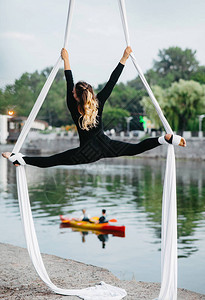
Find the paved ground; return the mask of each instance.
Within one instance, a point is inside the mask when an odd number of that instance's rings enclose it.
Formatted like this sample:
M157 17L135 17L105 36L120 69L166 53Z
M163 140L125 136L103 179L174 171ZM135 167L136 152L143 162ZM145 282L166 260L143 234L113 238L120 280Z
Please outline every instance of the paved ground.
M124 288L127 291L128 295L124 300L130 300L153 299L158 296L160 287L159 284L131 281L122 281L115 277L112 273L105 269L90 265L85 264L71 260L64 259L51 255L43 254L43 259L52 282L59 287L66 288L83 288L97 284L101 281ZM61 299L76 300L80 298L73 296L62 296L54 294L41 280L36 273L28 255L27 250L19 247L0 243L1 262L0 267L0 299L19 300L34 300ZM198 294L184 289L179 289L178 294L178 299L191 300L205 299L205 295Z

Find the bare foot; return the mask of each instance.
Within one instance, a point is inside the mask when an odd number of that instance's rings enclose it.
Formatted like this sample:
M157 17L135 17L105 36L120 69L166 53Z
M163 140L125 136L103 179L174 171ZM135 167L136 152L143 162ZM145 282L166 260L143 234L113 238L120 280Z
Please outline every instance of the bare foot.
M179 144L179 146L186 147L186 141L182 136ZM165 136L165 140L168 141L169 141L172 135L173 134L166 134Z
M9 152L6 152L2 153L2 155L3 157L8 159L10 157L11 153Z
M2 155L3 157L8 159L11 155L11 153L9 152L6 152L2 153ZM19 164L15 164L15 166L19 166Z
M172 135L173 134L166 134L165 136L165 140L168 142L170 139Z
M182 136L181 139L179 146L186 147L186 141Z

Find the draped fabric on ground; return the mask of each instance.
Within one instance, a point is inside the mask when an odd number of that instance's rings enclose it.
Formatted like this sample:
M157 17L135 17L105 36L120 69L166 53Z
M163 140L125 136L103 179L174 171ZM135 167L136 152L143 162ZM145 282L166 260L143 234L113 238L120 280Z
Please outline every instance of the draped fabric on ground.
M174 147L168 144L167 160L163 196L162 223L162 282L160 294L158 299L162 299L177 300L177 236L176 213L176 185L175 162ZM90 300L99 299L116 300L121 299L126 296L125 290L108 285L103 282L97 286L85 289L77 290L62 289L57 287L51 282L43 263L36 235L30 206L26 175L24 166L20 166L16 168L17 176L18 198L22 220L24 227L28 251L35 268L41 278L52 290L58 294L67 295L76 295L84 299ZM54 79L59 69L61 61L61 57L59 57L46 82L26 122L13 150L13 153L18 153L42 105ZM165 128L166 132L173 133L159 106L133 54L131 54L132 61L138 72ZM119 4L124 31L127 45L130 45L127 21L126 16L125 5L123 0L118 0ZM70 0L66 28L64 43L64 47L67 48L73 10L74 0Z
M161 245L161 288L160 293L158 299L161 300L177 300L177 220L176 197L176 173L175 160L174 145L168 145L167 158L166 168L163 191L162 212L162 232L161 236L162 240ZM163 114L159 105L155 97L144 76L142 71L137 62L133 53L131 55L132 61L155 107L161 121L167 133L173 134L172 130L166 119ZM125 5L124 0L118 0L126 43L127 43L127 46L131 45L129 36Z

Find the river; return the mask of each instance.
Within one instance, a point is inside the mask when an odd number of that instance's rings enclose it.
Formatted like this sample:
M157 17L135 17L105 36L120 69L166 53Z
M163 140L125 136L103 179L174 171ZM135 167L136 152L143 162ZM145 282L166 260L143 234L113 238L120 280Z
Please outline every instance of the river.
M165 169L165 160L130 158L121 158L117 159L101 161L88 165L67 167L62 166L48 169L43 169L27 166L26 170L33 217L41 251L47 253L107 268L121 279L156 282L160 282L160 257L161 209L162 187ZM177 193L178 223L178 287L184 288L205 294L205 162L177 160ZM20 216L16 188L16 181L15 168L6 160L0 157L0 242L7 243L19 246L26 247ZM80 217L82 208L86 208L90 215L95 216L100 215L102 207L106 209L109 219L115 218L121 224L126 226L126 233L124 238L110 235L102 237L91 233L87 234L73 231L69 228L60 228L59 214L75 217Z

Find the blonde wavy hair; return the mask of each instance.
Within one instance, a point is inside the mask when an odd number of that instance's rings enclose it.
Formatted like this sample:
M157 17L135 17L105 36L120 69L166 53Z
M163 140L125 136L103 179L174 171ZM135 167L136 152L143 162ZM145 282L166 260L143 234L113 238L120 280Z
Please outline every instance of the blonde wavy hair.
M81 116L80 117L78 121L79 123L80 128L87 131L94 127L96 127L98 123L97 117L98 113L98 102L93 90L92 86L85 82L81 81L75 85L75 90L77 97L78 106L78 110Z

